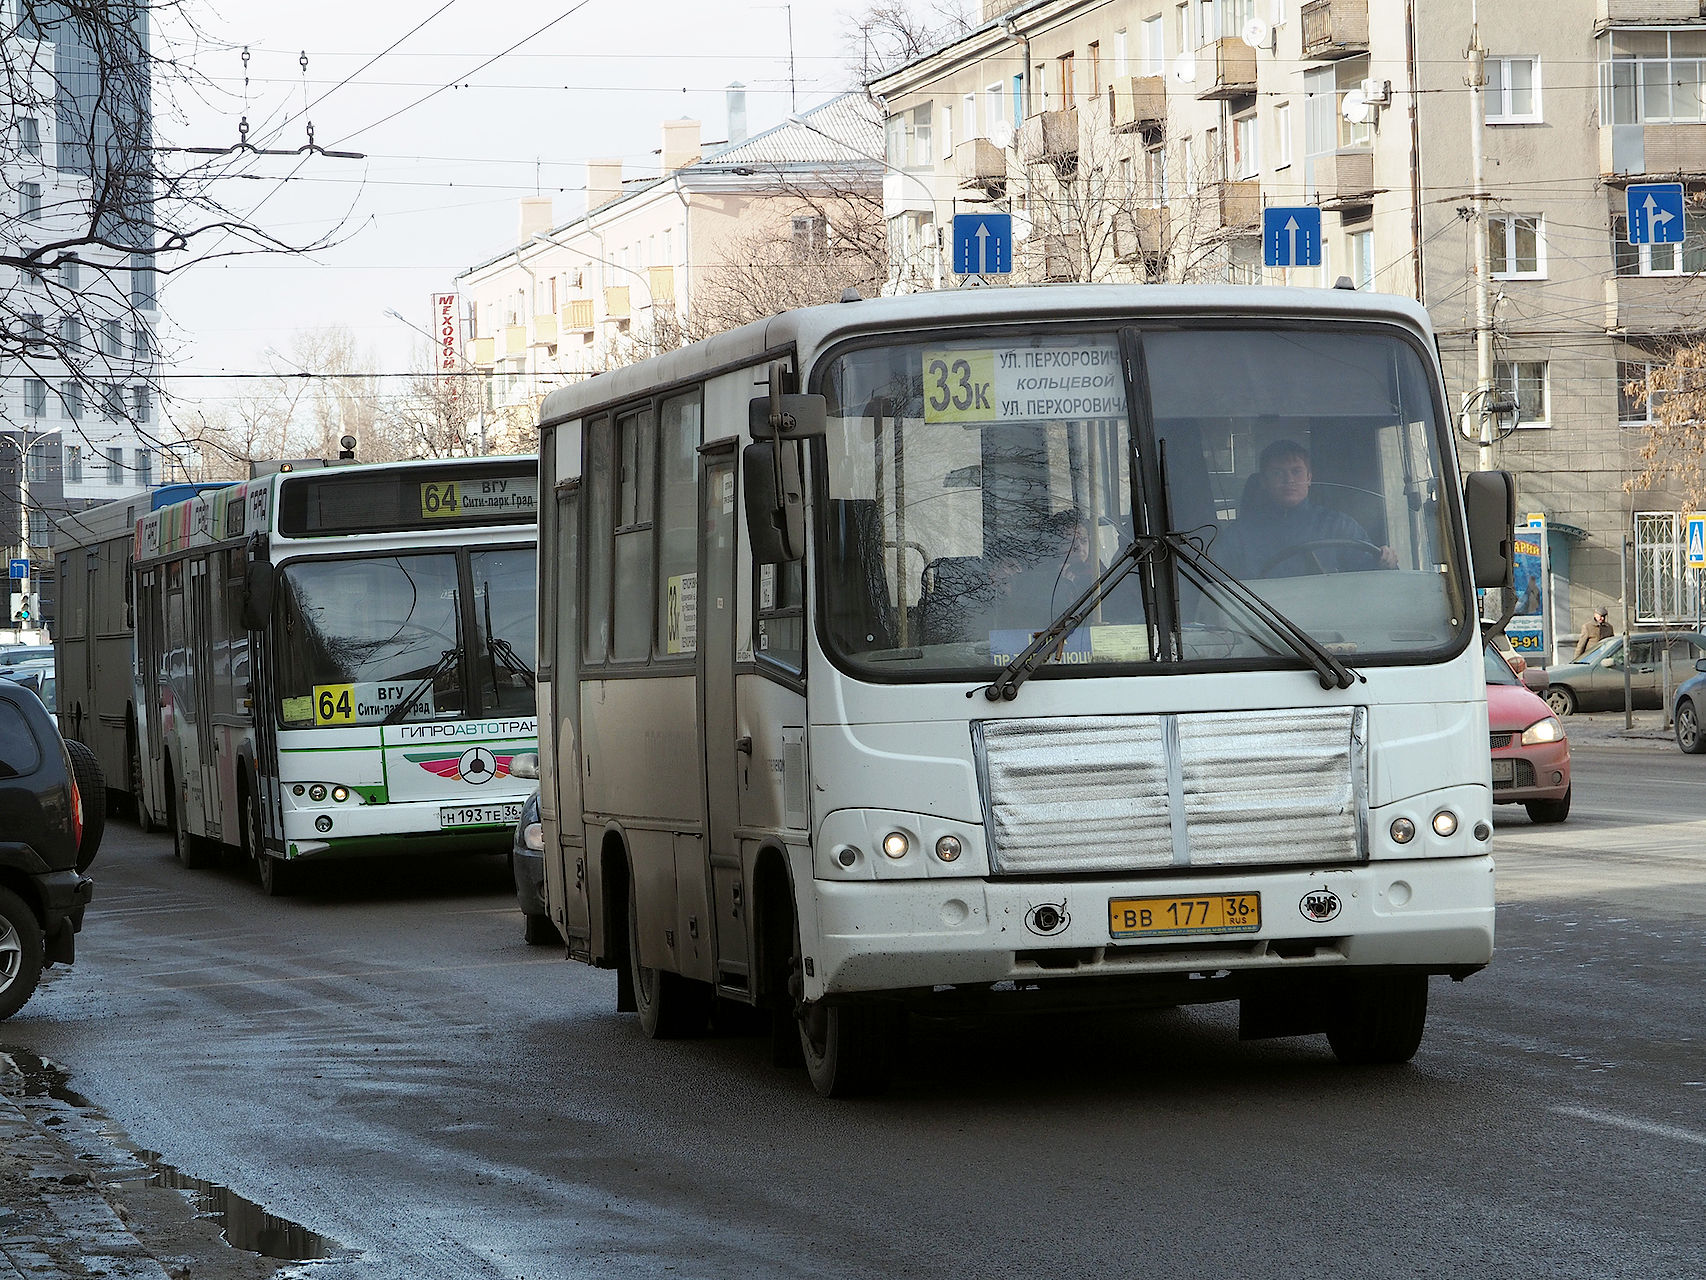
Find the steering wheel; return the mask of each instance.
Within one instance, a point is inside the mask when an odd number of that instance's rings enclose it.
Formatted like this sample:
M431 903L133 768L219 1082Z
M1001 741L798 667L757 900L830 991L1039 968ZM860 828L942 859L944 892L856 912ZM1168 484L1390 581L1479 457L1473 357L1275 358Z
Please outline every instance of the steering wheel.
M1381 548L1366 539L1348 538L1323 538L1309 540L1288 546L1272 557L1262 566L1259 576L1266 576L1278 565L1291 558L1298 556L1308 556L1315 574L1324 574L1328 571L1317 552L1330 549L1357 549L1368 553L1377 564L1381 555Z

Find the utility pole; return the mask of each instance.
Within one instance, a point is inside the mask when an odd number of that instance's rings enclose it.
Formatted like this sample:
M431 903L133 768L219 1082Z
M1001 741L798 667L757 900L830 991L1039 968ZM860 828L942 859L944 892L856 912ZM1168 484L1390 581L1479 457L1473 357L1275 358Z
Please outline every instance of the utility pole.
M1485 52L1478 35L1478 0L1471 0L1471 33L1468 51L1471 128L1472 200L1474 212L1474 271L1476 314L1477 389L1470 402L1476 406L1479 432L1478 471L1494 470L1494 442L1498 416L1494 412L1493 324L1489 280L1490 249L1484 147L1485 104Z

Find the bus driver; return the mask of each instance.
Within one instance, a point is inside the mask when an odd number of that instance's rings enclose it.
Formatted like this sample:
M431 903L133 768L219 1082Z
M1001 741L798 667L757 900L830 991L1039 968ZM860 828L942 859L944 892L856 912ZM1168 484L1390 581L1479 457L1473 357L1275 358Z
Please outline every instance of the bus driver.
M1277 577L1319 572L1344 572L1376 567L1397 568L1397 556L1390 546L1375 546L1362 526L1347 514L1315 504L1309 497L1313 480L1309 451L1295 441L1284 439L1271 443L1261 452L1255 483L1247 487L1247 500L1228 532L1227 568L1242 577Z

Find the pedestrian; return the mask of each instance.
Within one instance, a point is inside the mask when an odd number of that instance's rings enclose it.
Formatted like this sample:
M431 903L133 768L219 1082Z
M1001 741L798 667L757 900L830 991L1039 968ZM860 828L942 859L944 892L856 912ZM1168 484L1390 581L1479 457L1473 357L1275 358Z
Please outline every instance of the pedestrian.
M1596 609L1591 620L1585 625L1576 645L1574 660L1580 661L1586 653L1613 634L1613 629L1607 618L1607 609L1602 605Z

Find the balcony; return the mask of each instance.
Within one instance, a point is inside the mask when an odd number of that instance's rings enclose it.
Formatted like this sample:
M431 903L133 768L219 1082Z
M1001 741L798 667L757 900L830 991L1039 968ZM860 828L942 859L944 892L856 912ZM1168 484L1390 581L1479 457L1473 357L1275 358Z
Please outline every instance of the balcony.
M1078 116L1076 106L1061 110L1047 111L1036 114L1025 121L1020 130L1020 153L1027 163L1050 163L1063 177L1076 168L1079 145Z
M466 349L468 361L478 367L491 367L495 362L494 341L493 337L480 337L470 341Z
M1158 206L1117 210L1113 218L1113 243L1115 259L1120 262L1134 262L1164 252L1168 225L1168 212L1165 207Z
M607 287L604 291L606 319L614 320L628 320L631 316L630 290L627 285Z
M1043 277L1048 282L1073 282L1081 279L1079 245L1076 238L1069 235L1051 234L1042 237Z
M954 148L953 157L955 179L959 188L987 188L1005 185L1007 178L1005 151L986 138L977 138L961 143Z
M1662 177L1671 179L1706 176L1706 124L1631 124L1600 128L1601 177L1624 179Z
M1262 214L1261 188L1258 179L1228 181L1220 184L1218 195L1218 208L1221 228L1235 229L1253 226L1261 222Z
M1220 38L1199 48L1196 54L1196 97L1201 100L1226 100L1254 95L1257 87L1257 51L1238 36Z
M1697 21L1702 15L1699 0L1596 0L1596 20L1598 24L1628 23L1661 24Z
M1166 82L1163 76L1132 77L1116 77L1108 90L1110 126L1115 133L1123 133L1164 127L1166 119Z
M585 333L592 331L594 324L593 300L589 298L568 300L561 309L559 315L560 331L565 334L572 332Z
M535 315L533 321L533 332L532 343L536 346L554 346L558 341L557 315L553 312Z
M1315 158L1313 171L1317 189L1317 203L1325 209L1343 209L1369 205L1376 191L1372 150L1350 149Z
M674 268L669 266L648 268L647 273L648 288L652 305L661 308L672 308L675 304L675 295Z
M528 333L526 324L505 324L503 333L502 355L507 357L524 354L528 345Z
M1301 8L1302 54L1306 60L1333 60L1367 53L1369 49L1369 29L1368 0L1312 0Z
M1630 335L1670 335L1698 330L1706 310L1706 278L1695 276L1616 276L1604 281L1606 305L1605 322L1607 330Z

